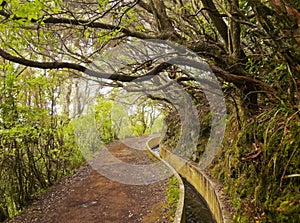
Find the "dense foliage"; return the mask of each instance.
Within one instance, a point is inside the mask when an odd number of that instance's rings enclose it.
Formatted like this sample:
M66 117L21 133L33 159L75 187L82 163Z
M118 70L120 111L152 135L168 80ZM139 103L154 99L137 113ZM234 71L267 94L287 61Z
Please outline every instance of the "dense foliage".
M0 93L0 160L0 207L6 215L13 216L29 204L36 196L58 180L62 176L71 172L83 161L80 153L76 146L72 126L68 117L58 112L64 98L64 93L65 87L63 83L68 77L62 74L58 76L54 73L42 74L33 70L22 70L9 64L5 64L1 66Z
M56 97L60 92L52 93L46 89L59 85L62 70L78 77L83 71L100 79L102 84L119 88L127 86L127 82L137 79L141 73L160 76L163 72L165 79L175 81L191 95L197 106L204 128L199 139L199 152L197 156L201 155L210 127L208 104L201 90L190 76L170 64L162 69L157 62L136 64L116 70L113 75L107 76L100 72L94 72L89 66L91 62L106 50L133 39L164 39L183 45L205 59L221 83L227 103L227 130L225 139L217 159L213 162L210 168L214 175L223 182L236 209L235 218L238 222L250 222L257 221L298 222L300 209L299 196L299 181L300 161L299 156L300 88L300 2L291 0L130 0L83 0L77 1L57 0L53 1L43 0L28 1L24 0L1 1L0 9L0 30L1 34L0 51L2 71L1 102L1 124L3 128L1 142L1 154L6 154L2 161L6 166L3 170L11 171L27 164L25 172L7 172L6 176L18 183L7 191L12 191L2 203L25 197L31 191L35 190L35 185L46 186L56 178L52 168L61 168L60 158L56 163L51 161L56 152L49 152L62 147L60 137L64 137L67 126L58 114L51 112L51 96ZM176 109L167 103L165 107L167 131L165 143L173 147L181 132ZM45 75L41 76L34 72L33 78L42 77L32 82L32 91L25 90L26 85L21 77L32 72L29 67L44 69ZM25 91L37 98L38 102L27 102ZM58 82L46 81L42 78L56 78ZM82 102L77 104L76 111L81 109ZM33 182L23 180L28 176ZM139 133L145 131L141 125ZM105 134L108 141L112 136ZM106 129L111 123L105 123ZM66 152L71 147L65 146ZM34 178L43 175L42 179ZM18 205L23 205L21 200Z

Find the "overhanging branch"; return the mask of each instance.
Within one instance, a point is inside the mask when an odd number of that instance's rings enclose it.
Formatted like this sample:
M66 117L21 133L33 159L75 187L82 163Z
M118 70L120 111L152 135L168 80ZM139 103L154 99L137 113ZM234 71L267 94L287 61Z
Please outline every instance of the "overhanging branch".
M226 81L234 84L239 87L241 86L245 86L250 85L254 86L259 90L265 91L266 94L272 94L273 96L277 94L277 93L273 88L262 82L253 78L245 76L242 76L230 73L231 72L226 71L219 67L214 65L210 65L211 70L220 78L221 78Z
M115 73L111 73L99 72L91 69L79 64L66 62L42 62L34 61L12 55L5 51L0 48L0 56L5 59L15 63L30 67L45 69L69 69L79 71L93 77L106 79L114 81L126 82L137 81L143 81L147 80L153 76L158 75L158 74L174 64L180 64L180 62L184 62L184 65L189 65L193 67L197 67L204 70L208 70L211 69L217 77L221 78L226 81L233 83L238 86L245 86L250 85L254 86L258 89L266 92L266 94L272 94L273 96L277 94L275 90L269 86L258 80L249 77L236 75L226 71L217 66L213 65L205 66L201 63L197 64L194 60L190 65L187 60L175 58L169 60L161 63L149 71L145 75L139 76L122 75Z
M98 78L102 78L115 81L128 82L135 81L133 80L142 81L152 77L150 76L153 76L159 74L159 73L172 65L170 61L165 62L161 63L152 69L147 73L145 75L139 76L135 76L123 75L115 73L111 73L99 72L91 69L79 64L66 62L42 62L34 61L19 57L14 56L5 51L1 49L0 50L0 56L5 59L15 63L30 67L45 69L70 69L82 72L90 76Z

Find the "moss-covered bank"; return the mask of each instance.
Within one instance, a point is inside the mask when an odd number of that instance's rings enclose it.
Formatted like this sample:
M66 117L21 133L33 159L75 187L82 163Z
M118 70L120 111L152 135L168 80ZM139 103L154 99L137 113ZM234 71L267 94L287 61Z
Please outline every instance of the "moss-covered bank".
M300 121L299 110L290 109L282 103L275 106L266 107L257 114L245 117L238 108L234 106L228 105L227 129L222 146L219 151L218 155L208 169L215 177L223 183L225 190L229 195L232 203L236 210L234 222L299 222L300 216L300 179L299 175L300 171L300 156L299 152L300 138ZM168 129L163 143L170 147L174 147L178 140L180 132L179 117L173 114L167 117ZM198 151L197 155L201 155L207 138L206 134L202 134L199 138Z

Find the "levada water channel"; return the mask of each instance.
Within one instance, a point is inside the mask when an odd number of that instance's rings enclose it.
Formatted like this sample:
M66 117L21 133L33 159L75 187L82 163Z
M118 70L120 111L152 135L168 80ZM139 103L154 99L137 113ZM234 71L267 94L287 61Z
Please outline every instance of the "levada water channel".
M185 190L185 199L184 204L185 202L184 211L185 215L186 223L216 223L216 222L205 200L190 183L183 178L182 179L184 184ZM157 156L159 156L159 147L157 146L151 149Z

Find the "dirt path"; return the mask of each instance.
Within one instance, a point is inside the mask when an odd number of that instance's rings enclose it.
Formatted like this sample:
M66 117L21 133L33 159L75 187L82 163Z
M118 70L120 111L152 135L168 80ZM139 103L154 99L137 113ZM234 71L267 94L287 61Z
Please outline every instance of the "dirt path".
M126 223L142 222L144 223L159 222L169 222L168 216L166 192L167 180L160 181L149 185L131 185L119 183L111 180L100 174L89 165L85 165L77 171L75 175L64 178L61 182L51 188L40 200L36 202L27 210L9 221L9 223L33 222L44 223ZM130 163L139 165L153 163L154 159L142 148L147 138L137 138L140 140L132 140L130 145L119 142L113 143L109 146L110 153L121 160Z

